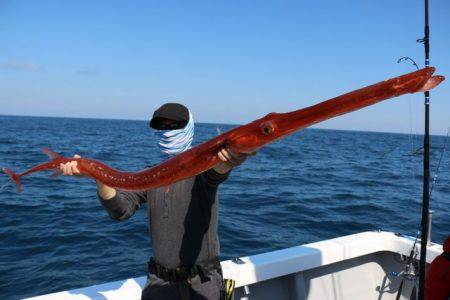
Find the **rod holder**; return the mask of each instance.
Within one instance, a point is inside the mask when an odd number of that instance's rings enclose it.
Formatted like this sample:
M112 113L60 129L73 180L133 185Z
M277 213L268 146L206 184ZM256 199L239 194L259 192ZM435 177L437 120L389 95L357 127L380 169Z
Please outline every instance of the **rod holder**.
M431 245L432 241L431 243L432 224L434 212L434 210L428 210L428 233L427 244L428 246Z

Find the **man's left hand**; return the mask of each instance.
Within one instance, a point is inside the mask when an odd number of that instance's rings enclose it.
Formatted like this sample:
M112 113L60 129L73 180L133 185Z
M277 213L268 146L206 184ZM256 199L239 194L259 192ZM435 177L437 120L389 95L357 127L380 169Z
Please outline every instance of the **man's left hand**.
M218 156L221 161L218 165L214 167L214 170L219 173L224 174L228 172L235 167L239 166L241 164L247 159L248 155L249 154L242 153L238 153L232 151L232 150L225 148L223 148L218 152Z

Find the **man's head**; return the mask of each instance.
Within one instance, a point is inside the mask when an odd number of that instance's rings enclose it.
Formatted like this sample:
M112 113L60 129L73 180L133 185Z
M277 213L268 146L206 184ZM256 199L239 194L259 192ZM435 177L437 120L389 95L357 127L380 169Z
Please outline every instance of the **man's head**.
M176 103L166 103L155 111L149 124L151 128L155 129L155 133L158 146L163 153L170 155L176 155L190 148L193 139L194 129L194 124L192 115L188 109L184 105Z
M189 112L188 108L181 104L175 103L166 103L160 107L155 111L151 120L149 124L151 128L158 130L166 130L181 129L185 127L189 121Z

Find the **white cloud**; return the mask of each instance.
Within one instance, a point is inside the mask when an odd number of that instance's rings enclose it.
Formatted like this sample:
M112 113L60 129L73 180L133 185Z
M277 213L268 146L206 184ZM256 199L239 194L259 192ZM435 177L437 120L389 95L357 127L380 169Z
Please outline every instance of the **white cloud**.
M5 62L0 64L0 68L5 69L10 69L21 70L32 71L37 72L35 71L40 71L44 68L40 65L32 62L19 61L15 60L9 60Z

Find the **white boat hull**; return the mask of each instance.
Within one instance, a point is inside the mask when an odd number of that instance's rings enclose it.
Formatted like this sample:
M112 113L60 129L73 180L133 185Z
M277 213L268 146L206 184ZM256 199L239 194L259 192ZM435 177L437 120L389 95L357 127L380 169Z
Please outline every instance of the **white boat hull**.
M233 278L236 282L235 299L307 299L311 300L328 299L395 299L401 279L392 274L401 272L405 266L401 258L409 255L414 241L411 237L398 236L390 232L365 232L361 233L318 242L241 258L239 264L230 260L221 262L225 278ZM34 300L63 299L72 300L103 299L140 299L141 291L146 281L146 276L102 284L79 289L55 293L29 298ZM427 264L442 252L442 245L433 244L427 247ZM401 299L410 299L413 283L405 280ZM420 244L416 245L420 252Z

